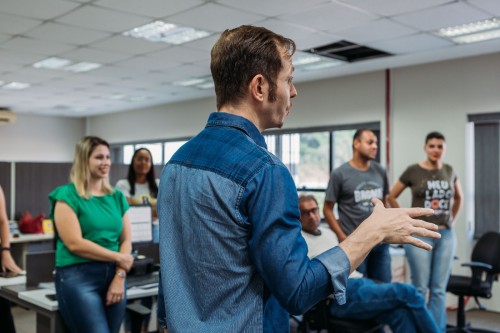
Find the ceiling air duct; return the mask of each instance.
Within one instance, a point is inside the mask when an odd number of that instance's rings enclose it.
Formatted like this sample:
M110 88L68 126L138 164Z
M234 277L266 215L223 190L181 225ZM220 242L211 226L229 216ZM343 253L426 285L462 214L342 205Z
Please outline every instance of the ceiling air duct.
M14 112L12 112L9 108L1 107L0 108L0 125L6 123L13 122L16 118L16 116Z

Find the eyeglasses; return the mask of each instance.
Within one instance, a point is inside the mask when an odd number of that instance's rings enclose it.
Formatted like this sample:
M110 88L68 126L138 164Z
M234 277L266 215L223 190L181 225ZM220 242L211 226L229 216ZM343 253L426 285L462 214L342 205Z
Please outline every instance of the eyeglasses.
M316 207L314 208L313 208L309 210L301 210L300 213L301 217L305 217L312 213L313 214L317 214L319 213L319 209L320 208Z

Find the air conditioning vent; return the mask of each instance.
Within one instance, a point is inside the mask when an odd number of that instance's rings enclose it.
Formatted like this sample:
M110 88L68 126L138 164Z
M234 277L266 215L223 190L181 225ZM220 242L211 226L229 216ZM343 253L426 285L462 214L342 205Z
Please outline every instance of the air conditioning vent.
M326 45L316 47L308 50L303 51L348 62L353 62L372 59L380 57L392 56L393 54L368 47L344 40Z

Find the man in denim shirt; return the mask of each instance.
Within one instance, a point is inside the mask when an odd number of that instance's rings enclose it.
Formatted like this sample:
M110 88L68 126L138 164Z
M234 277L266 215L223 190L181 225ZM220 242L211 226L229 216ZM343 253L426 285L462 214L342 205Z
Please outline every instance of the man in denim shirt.
M387 209L377 200L371 217L340 245L310 260L307 256L307 246L302 236L297 194L294 182L286 167L275 156L268 152L261 132L269 128L281 127L291 108L291 100L297 93L292 81L294 42L264 28L249 26L242 26L223 33L211 52L211 70L215 85L218 112L210 114L206 128L178 150L165 167L161 177L158 201L162 296L159 318L166 321L170 332L289 332L288 313L301 314L331 293L340 304L345 303L345 286L349 273L359 265L371 248L382 241L413 244L430 250L427 244L410 236L414 234L436 237L435 225L410 218L433 212L429 209Z

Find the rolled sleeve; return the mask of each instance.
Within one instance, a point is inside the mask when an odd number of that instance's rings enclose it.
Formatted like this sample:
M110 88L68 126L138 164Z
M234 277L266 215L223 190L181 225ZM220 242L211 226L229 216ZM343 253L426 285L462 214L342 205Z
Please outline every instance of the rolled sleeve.
M347 280L349 276L350 270L350 263L349 259L343 250L339 247L335 247L315 257L315 259L319 260L325 267L330 274L331 280L334 290L333 294L338 304L341 305L346 303L346 290Z

